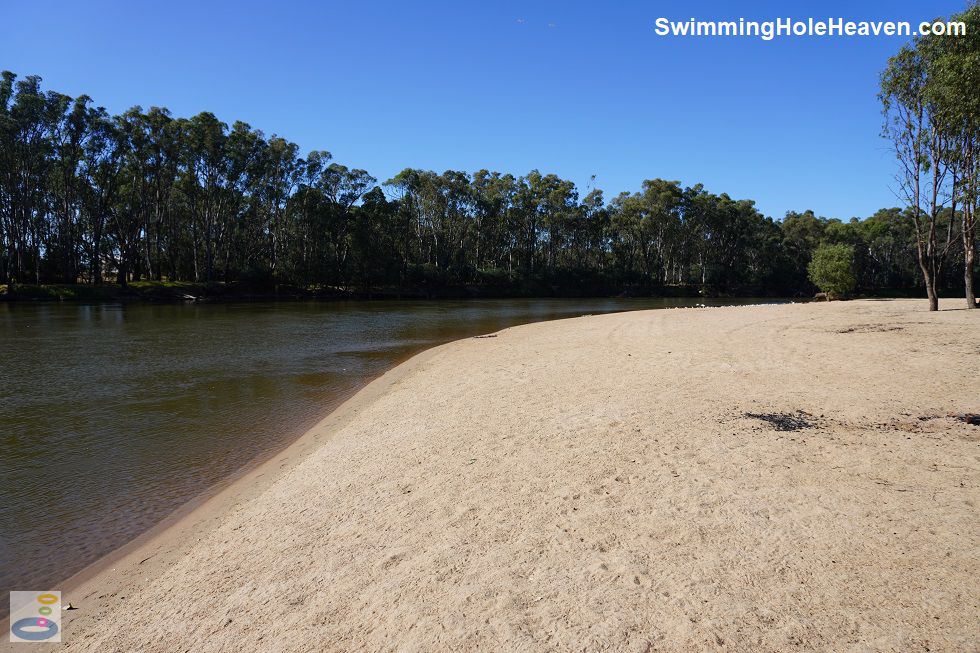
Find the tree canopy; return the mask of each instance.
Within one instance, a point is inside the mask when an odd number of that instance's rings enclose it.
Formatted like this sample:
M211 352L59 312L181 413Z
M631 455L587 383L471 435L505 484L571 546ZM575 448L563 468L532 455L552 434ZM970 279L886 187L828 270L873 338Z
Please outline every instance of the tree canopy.
M85 96L74 98L42 89L40 78L4 72L0 84L0 283L128 283L145 280L286 284L313 289L408 289L436 293L474 290L484 294L645 294L688 292L808 295L816 290L806 274L810 259L821 242L853 246L856 283L862 291L916 291L916 240L909 209L885 209L865 220L840 221L792 211L779 221L760 214L753 201L663 179L646 180L638 191L620 193L608 201L600 189L581 190L569 180L536 169L522 175L490 170L440 172L408 168L383 183L364 170L348 168L322 149L303 153L299 145L241 122L226 123L210 112L183 119L162 108L134 108L114 116ZM951 223L949 207L935 213L939 229ZM961 281L950 275L939 277L939 285L955 286ZM969 74L950 64L950 75Z

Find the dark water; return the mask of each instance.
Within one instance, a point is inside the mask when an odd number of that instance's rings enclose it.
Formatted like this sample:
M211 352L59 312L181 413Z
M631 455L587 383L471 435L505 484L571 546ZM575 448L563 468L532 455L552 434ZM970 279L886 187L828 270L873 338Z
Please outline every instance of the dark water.
M102 305L0 304L0 591L58 589L57 583L153 525L182 504L257 457L271 454L305 431L365 383L411 355L436 344L523 323L602 312L691 305L697 300L609 300L512 300L191 305ZM719 303L751 303L755 300L733 300Z

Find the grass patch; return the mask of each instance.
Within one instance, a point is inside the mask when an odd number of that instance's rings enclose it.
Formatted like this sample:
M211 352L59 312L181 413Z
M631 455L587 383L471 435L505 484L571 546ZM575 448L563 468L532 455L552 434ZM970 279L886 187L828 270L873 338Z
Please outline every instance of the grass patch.
M46 284L42 285L26 284L8 284L1 295L2 299L32 301L109 301L118 299L119 289L113 285L92 286L86 285L60 284Z

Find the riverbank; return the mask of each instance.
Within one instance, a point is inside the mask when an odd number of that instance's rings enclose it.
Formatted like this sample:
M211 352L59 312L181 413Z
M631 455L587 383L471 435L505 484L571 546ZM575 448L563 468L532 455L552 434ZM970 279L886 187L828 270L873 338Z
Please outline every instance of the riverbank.
M198 283L194 282L138 281L123 286L118 284L0 284L0 302L53 302L87 304L118 303L122 304L195 302L208 303L385 300L498 299L528 299L641 298L688 299L754 297L793 298L800 302L810 299L810 295L786 292L773 294L772 289L753 287L730 289L704 289L696 285L675 285L655 287L613 285L589 283L567 286L553 285L539 279L523 282L455 285L439 284L417 284L366 288L304 287L286 284L235 282ZM924 295L922 288L884 288L862 291L858 296L862 298L912 298ZM955 289L944 291L943 297L955 298L963 292Z
M234 282L198 283L194 282L138 281L123 286L119 284L0 284L0 302L57 302L82 303L201 302L210 303L292 301L391 300L593 298L685 298L757 296L780 296L759 288L742 288L737 291L703 293L697 285L682 285L655 287L623 286L589 283L567 286L554 285L541 280L515 281L510 282L475 284L420 283L394 286L344 288L331 286L307 287L285 284ZM897 291L897 297L920 291Z
M927 314L924 301L862 301L821 304L666 310L594 316L524 326L431 349L379 378L283 453L115 559L111 568L67 584L65 598L80 609L65 614L64 647L80 651L444 649L787 650L973 650L980 644L975 625L980 616L979 428L946 415L978 411L978 323L965 309Z
M334 300L359 298L359 294L334 288L310 289L287 285L274 286L270 284L173 282L165 281L136 281L124 286L116 283L90 284L12 284L0 285L0 301L17 302L133 303L144 302L210 302L296 300Z

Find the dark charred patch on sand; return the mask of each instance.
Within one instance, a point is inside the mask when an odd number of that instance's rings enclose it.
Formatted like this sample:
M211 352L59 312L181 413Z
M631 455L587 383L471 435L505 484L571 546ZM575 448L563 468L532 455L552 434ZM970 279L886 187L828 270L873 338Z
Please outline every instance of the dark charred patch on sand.
M745 417L762 421L768 424L776 431L798 431L806 429L816 428L817 425L812 415L803 411L799 410L792 413L781 412L759 413L744 413Z

